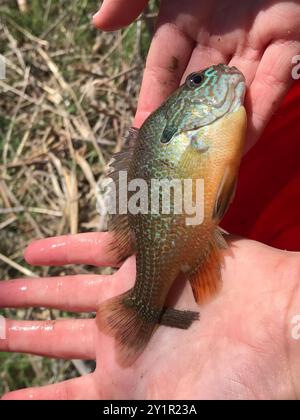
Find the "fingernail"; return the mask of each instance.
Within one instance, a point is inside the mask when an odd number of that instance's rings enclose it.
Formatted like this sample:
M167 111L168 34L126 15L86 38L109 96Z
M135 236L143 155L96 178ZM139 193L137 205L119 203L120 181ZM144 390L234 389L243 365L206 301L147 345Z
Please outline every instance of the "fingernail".
M0 340L5 340L6 338L6 319L2 316L0 316Z

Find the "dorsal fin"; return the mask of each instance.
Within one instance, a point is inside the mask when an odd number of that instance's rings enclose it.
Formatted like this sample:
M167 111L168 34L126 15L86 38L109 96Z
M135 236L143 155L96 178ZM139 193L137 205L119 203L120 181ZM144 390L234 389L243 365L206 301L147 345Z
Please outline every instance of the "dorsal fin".
M119 181L119 175L120 171L128 172L129 167L132 157L135 143L138 136L139 130L135 128L130 128L127 137L126 137L123 149L119 152L113 155L112 161L109 166L109 170L107 176L113 181L115 188L116 210L116 214L111 214L108 221L108 230L113 233L113 240L110 247L110 251L114 253L117 257L118 262L122 261L134 252L135 245L135 240L134 235L129 225L128 214L119 214L119 190L120 186Z
M114 154L110 163L109 164L108 169L107 176L113 179L113 180L118 179L118 172L122 170L128 171L129 165L132 157L134 146L139 135L139 131L136 127L131 127L128 131L128 133L125 138L123 146L121 151Z
M125 138L124 147L133 147L138 137L139 133L139 129L135 127L130 127L132 128L129 128L127 136Z

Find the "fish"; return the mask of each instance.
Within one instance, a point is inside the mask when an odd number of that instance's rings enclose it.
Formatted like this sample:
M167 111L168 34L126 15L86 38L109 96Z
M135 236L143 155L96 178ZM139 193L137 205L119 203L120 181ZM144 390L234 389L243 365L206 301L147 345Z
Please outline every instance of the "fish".
M122 151L114 156L109 175L114 183L114 198L119 205L115 213L110 215L108 230L112 232L112 241L110 251L114 252L120 262L132 254L136 254L136 277L134 286L128 291L101 303L97 311L96 322L99 330L115 338L117 362L124 367L130 367L143 352L156 329L161 325L182 329L186 329L199 320L199 312L168 307L166 303L168 295L176 279L183 275L190 283L195 300L199 305L209 301L221 288L222 249L228 246L219 224L233 199L247 128L247 117L244 105L245 87L245 78L237 68L220 63L187 76L186 80L164 103L147 118L140 129L132 128ZM163 194L160 182L173 183L174 179L181 188L189 181L189 197L192 208L201 202L197 224L184 205L178 211L178 196L174 189L170 188L168 209L163 207ZM127 187L136 180L142 180L146 188L137 197L133 187ZM120 210L124 189L128 195L127 207ZM137 211L129 211L130 201L137 204ZM127 175L123 185L121 175ZM203 187L197 190L197 184ZM198 190L203 192L199 197Z

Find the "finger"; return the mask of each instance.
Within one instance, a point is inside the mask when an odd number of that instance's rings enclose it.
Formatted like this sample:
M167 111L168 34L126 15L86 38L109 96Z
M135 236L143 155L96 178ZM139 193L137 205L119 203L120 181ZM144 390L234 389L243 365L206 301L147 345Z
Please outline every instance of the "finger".
M253 81L260 61L262 57L264 50L257 50L250 48L244 48L240 51L236 51L229 63L230 66L234 66L238 68L242 72L245 77L247 87L249 87Z
M163 23L159 21L157 29L151 44L146 63L138 104L134 125L139 127L149 115L154 110L175 90L179 87L180 81L188 63L194 46L194 42L174 24L167 23Z
M148 2L148 0L104 0L104 1L99 11L93 18L93 22L96 27L103 30L110 31L116 30L122 27L126 26L132 22L137 18L144 8Z
M110 266L116 264L116 259L113 253L108 252L111 240L111 235L108 233L103 233L93 232L74 235L69 235L50 238L35 241L28 246L24 253L24 257L27 262L32 265L40 265L57 266L69 264L83 264L99 266Z
M99 304L99 299L109 294L110 276L100 275L87 275L83 276L50 277L39 279L19 279L0 282L0 308L17 308L44 307L74 312L95 312Z
M2 400L98 400L103 398L101 392L97 388L94 378L94 374L90 374L83 377L73 379L58 384L50 385L38 388L29 388L8 393L2 397Z
M228 59L225 54L215 48L199 43L194 49L192 54L188 65L183 75L182 83L188 75L193 72L201 70L214 64L227 63Z
M245 106L248 111L251 107L251 104L249 105L250 98L249 93L249 89L254 79L258 66L263 54L263 49L259 50L255 50L250 48L243 49L240 54L238 50L228 65L237 67L243 74L245 76L247 89L246 93L245 102ZM253 142L253 135L251 130L248 130L248 134L245 143L245 153L250 149Z
M90 360L95 359L95 348L94 341L96 330L94 319L71 320L39 321L25 321L5 320L2 316L2 332L0 336L0 351L9 352L16 352L27 353L54 358L67 359L75 359Z
M128 289L134 280L135 274L135 258L133 257L123 264L122 269L117 272L113 275L93 275L77 276L51 277L40 279L19 279L0 282L0 308L15 308L44 307L74 312L95 312L101 302Z
M292 82L292 58L299 50L300 44L286 41L285 43L281 42L276 42L267 47L264 53L256 72L255 77L249 89L247 100L247 108L250 116L249 121L249 132L248 149L251 148L256 141L273 114L275 112L284 96L287 92Z

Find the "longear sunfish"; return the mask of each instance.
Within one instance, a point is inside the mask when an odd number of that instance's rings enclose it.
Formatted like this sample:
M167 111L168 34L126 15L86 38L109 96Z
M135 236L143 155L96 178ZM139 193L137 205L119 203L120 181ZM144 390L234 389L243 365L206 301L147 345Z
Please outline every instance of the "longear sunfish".
M186 329L199 318L196 312L165 307L166 298L175 279L183 272L190 282L196 302L201 303L218 291L221 283L220 267L221 261L221 249L226 247L226 242L218 225L223 217L234 195L236 180L241 158L246 130L246 112L243 105L245 90L245 78L237 68L219 64L189 75L183 85L167 99L165 103L150 115L139 130L133 128L128 148L114 156L112 179L118 184L120 171L126 171L128 180L144 179L148 187L146 210L133 214L116 214L111 217L109 228L113 233L112 250L116 251L120 261L132 253L136 253L136 281L132 289L101 304L97 314L97 326L103 331L115 337L118 361L123 366L130 366L142 353L156 328L161 325ZM155 212L151 211L152 189L152 179L159 180L179 180L183 184L185 180L193 180L192 199L194 205L197 199L195 185L196 180L203 180L204 186L203 216L200 224L187 224L188 215L184 208L179 215L175 210L175 192L170 194L170 213L162 212L162 206ZM162 191L158 190L159 197L162 204Z

